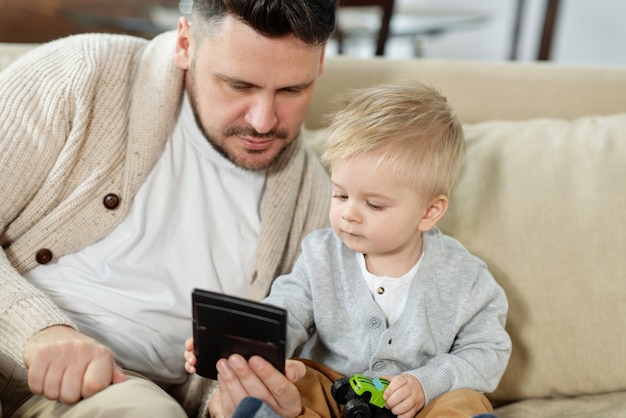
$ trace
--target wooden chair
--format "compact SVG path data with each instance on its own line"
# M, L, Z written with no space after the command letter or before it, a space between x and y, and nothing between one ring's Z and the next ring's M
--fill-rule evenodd
M390 31L390 24L393 13L394 4L394 0L340 0L339 7L350 7L377 6L382 8L382 15L380 27L376 44L376 50L375 54L380 56L384 55L385 47ZM337 24L336 36L338 47L338 51L341 55L343 51L343 45L344 35L340 26L340 23Z
M559 0L548 0L546 6L546 10L544 18L542 34L538 56L538 60L550 60L553 40L553 36L556 24L559 8Z

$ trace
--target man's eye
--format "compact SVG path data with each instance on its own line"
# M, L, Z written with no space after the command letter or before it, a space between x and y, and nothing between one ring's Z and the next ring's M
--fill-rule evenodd
M296 96L302 93L302 90L297 88L285 88L287 89L283 89L283 90L286 94Z
M231 88L238 91L243 91L249 88L251 86L244 84L231 84Z

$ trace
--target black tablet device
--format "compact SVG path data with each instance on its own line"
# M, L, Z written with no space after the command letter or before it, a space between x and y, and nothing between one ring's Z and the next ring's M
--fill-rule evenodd
M287 314L285 309L261 303L206 290L194 289L192 294L194 353L197 359L196 370L199 375L213 379L217 378L216 362L221 358L226 358L236 352L247 358L253 355L259 355L268 361L277 369L284 373L285 361L286 330Z

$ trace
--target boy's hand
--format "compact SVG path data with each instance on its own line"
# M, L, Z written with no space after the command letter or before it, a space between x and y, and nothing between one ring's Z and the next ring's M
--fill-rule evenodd
M386 407L391 410L393 414L400 418L413 418L425 406L425 396L421 384L414 376L407 374L403 374L393 377L386 377L391 381L384 393L384 397L386 401Z
M185 370L190 374L196 373L196 367L195 367L197 360L194 354L194 341L192 336L185 341L185 350L184 354L185 362Z

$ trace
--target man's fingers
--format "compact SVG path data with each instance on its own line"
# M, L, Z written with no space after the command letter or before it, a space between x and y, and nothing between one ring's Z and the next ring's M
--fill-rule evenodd
M289 380L290 382L294 383L298 381L303 378L306 373L306 367L301 361L293 360L286 360L285 375Z
M249 365L254 373L250 373L264 388L270 388L269 391L275 396L283 396L286 390L283 386L291 384L282 374L276 372L276 370L272 365L262 358L258 356L252 356L249 361ZM292 372L297 373L297 369L292 369Z
M31 364L28 370L28 385L31 392L36 395L42 395L44 391L44 383L45 375L47 368L39 364L35 363L36 364Z
M81 393L83 398L87 398L109 386L113 381L114 370L116 366L112 353L107 349L105 347L101 346L102 351L89 362L86 368L83 376Z
M83 365L75 362L70 364L69 366L65 368L62 381L60 385L60 391L57 399L66 404L72 404L78 402L82 396L81 392L82 388L81 386L84 370Z
M122 368L121 368L116 364L115 363L114 368L112 383L114 384L123 382L127 380L127 378Z
M241 390L233 397L239 401L253 393L255 397L262 399L268 399L270 395L268 388L265 383L265 379L268 372L264 370L268 368L275 371L273 367L263 359L257 356L252 356L249 364L245 358L235 353L228 358L228 365L233 373L240 382ZM256 367L262 371L250 369L253 364L257 365L261 362L261 366ZM263 365L267 365L267 368L263 368ZM222 374L222 369L218 371Z
M301 411L301 399L296 387L287 377L279 372L269 363L262 358L257 356L252 356L249 361L251 369L254 373L254 376L258 376L257 380L261 379L264 388L268 393L268 397L262 397L270 406L277 413L282 416L297 416ZM293 378L300 378L306 373L304 365L301 363L303 370L296 363L288 365L294 375L298 375Z
M250 393L255 393L258 397L258 389L262 384L250 369L245 359L241 355L233 354L227 359L220 359L217 364L218 376L223 384L219 387L225 387L228 395L236 406L244 397L248 397Z
M233 354L227 359L220 359L217 364L219 388L224 415L230 417L238 404L246 397L250 396L260 399L266 403L280 416L297 416L302 410L300 396L295 385L284 375L273 367L270 363L258 356L252 356L247 362L241 355ZM295 363L287 366L290 376L296 380L305 374L305 365L299 366Z
M237 406L237 404L231 395L229 389L229 385L225 383L223 376L218 373L218 381L219 391L211 397L209 408L211 417L218 417L231 416L234 412Z
M62 382L65 370L64 366L60 367L52 366L47 371L44 378L43 386L43 390L42 394L48 399L55 400L59 399L61 387Z
M49 327L37 333L28 340L24 349L24 360L28 370L28 384L32 393L45 396L46 398L70 404L78 401L82 398L91 396L112 384L126 380L122 370L116 365L111 350L96 341L67 326L58 325Z

